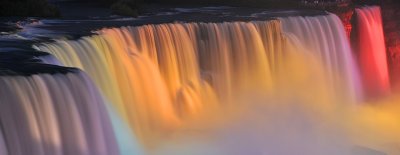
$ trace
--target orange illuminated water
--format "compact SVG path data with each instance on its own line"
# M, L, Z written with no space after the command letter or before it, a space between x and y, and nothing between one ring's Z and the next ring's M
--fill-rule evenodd
M384 100L379 106L363 103L364 93L360 75L343 26L339 18L332 14L322 16L306 17L291 17L268 21L209 23L177 23L105 29L97 31L97 35L82 38L76 41L62 40L36 46L39 50L51 53L66 66L78 67L87 73L98 87L111 107L116 109L133 131L146 152L150 154L324 154L329 151L333 154L354 154L366 151L396 152L400 135L396 130L400 129L399 115L396 113L400 108L393 104L399 98L394 95Z

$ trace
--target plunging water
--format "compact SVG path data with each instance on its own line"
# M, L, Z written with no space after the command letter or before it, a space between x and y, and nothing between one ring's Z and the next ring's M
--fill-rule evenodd
M248 94L267 96L274 96L295 80L309 79L309 72L315 73L316 82L323 95L326 90L328 94L338 92L334 97L352 100L357 99L358 81L357 73L354 69L354 63L344 30L339 19L333 15L312 17L294 17L279 19L282 21L254 22L211 23L180 23L117 28L100 30L97 35L83 38L77 41L59 41L55 43L38 46L40 50L48 52L56 56L64 65L80 68L87 72L110 102L119 110L142 140L155 138L164 132L173 129L186 119L213 108L234 106L239 101L248 98ZM337 90L344 87L348 89ZM308 34L302 34L303 30Z
M148 153L159 154L190 154L202 152L204 154L293 154L297 153L308 154L324 154L329 151L335 154L353 154L350 148L357 146L385 150L377 143L398 142L394 137L400 137L392 132L400 126L395 120L387 119L397 115L388 110L382 113L364 107L354 108L363 98L363 86L360 79L358 66L355 61L341 21L333 14L311 17L291 17L268 21L209 23L177 23L105 29L97 31L97 35L85 37L74 41L59 40L53 43L36 45L36 49L53 54L63 65L80 68L90 76L105 98L111 109L115 108L128 124ZM50 58L41 58L46 62L57 64ZM361 126L364 130L358 131Z
M356 20L357 26L353 36L351 37L357 38L353 41L355 46L354 47L359 63L363 81L363 85L365 86L365 91L367 95L372 97L382 95L388 94L390 91L389 76L388 71L387 60L382 23L380 8L378 7L367 7L360 9L356 9Z
M71 154L118 154L119 152L108 114L105 109L103 101L98 91L87 76L83 73L78 71L75 73L59 74L40 74L29 76L0 76L0 82L1 86L0 91L0 120L1 124L0 135L0 154L3 155L11 154L15 155L34 154L50 154L54 155Z
M343 35L345 32L343 25L337 16L330 14L332 15L318 17L318 18L313 17L295 18L297 17L281 18L283 25L283 30L290 38L299 40L301 45L305 46L308 53L312 54L322 61L325 67L328 81L332 82L330 86L335 91L332 91L341 97L350 99L354 101L358 101L363 98L359 72L356 66L346 35ZM337 81L342 81L346 85L337 85ZM341 90L345 87L345 91ZM335 76L339 74L339 77Z

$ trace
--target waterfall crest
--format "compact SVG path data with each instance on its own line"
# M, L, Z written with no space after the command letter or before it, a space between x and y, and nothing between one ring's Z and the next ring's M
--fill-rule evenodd
M232 107L253 95L273 96L282 91L289 93L289 89L304 89L302 82L314 80L315 86L306 89L314 89L318 92L338 92L342 85L346 87L345 91L331 98L344 98L355 101L359 98L358 76L354 64L347 38L340 20L334 14L325 16L307 17L292 17L269 21L211 23L179 23L116 28L99 30L97 35L82 38L75 41L60 40L54 43L37 45L37 49L55 55L63 65L82 69L89 75L107 98L119 111L141 140L148 142L179 126L188 118L193 117L211 109ZM316 99L311 99L322 103L329 102ZM323 70L326 65L329 70Z

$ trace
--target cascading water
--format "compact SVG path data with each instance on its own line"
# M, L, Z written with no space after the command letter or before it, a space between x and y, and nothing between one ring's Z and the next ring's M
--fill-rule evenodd
M355 52L352 52L342 24L338 17L329 13L316 12L317 16L283 17L268 21L205 23L176 23L104 29L96 31L96 35L84 37L78 40L63 40L35 45L36 49L48 53L22 51L0 52L0 151L0 155L17 154L121 154L125 155L138 154L209 154L213 155L272 154L341 154L346 155L363 154L399 154L400 134L400 113L399 96L389 93L389 84L379 7L367 7L356 10L357 24L352 34ZM381 97L376 100L363 100L374 95ZM263 11L266 16L275 12ZM380 104L365 104L371 102Z
M118 110L148 149L156 145L155 141L161 137L168 137L168 133L186 124L190 119L200 115L204 115L216 109L227 109L236 108L247 104L252 105L253 100L261 96L267 105L271 106L280 103L292 102L299 103L313 102L322 104L338 102L337 98L344 99L339 102L353 102L359 98L358 76L356 71L346 35L340 20L332 14L324 16L308 17L291 17L265 22L197 23L180 23L117 28L100 30L97 35L83 38L76 41L58 41L54 43L35 46L39 50L51 53L65 65L82 69L89 75L107 98ZM319 97L315 98L312 92L319 92ZM311 82L315 85L309 87L305 83Z
M61 62L59 62L59 60L55 57L54 56L49 54L49 55L42 56L38 57L43 63L55 65L62 66Z
M103 100L96 88L84 73L76 70L65 74L59 73L53 74L43 73L26 76L20 75L8 75L0 76L0 83L2 87L0 89L0 123L1 128L0 139L0 155L12 154L14 155L37 154L50 154L54 155L71 154L119 154L118 148L108 114L104 106Z
M384 38L380 8L376 6L374 7L365 7L360 9L356 8L356 27L354 32L352 32L352 40L356 54L359 64L365 91L368 96L376 96L388 94L390 91L389 76L388 71L386 50Z
M2 130L0 128L0 155L7 155L8 153L7 146L6 145L6 141L5 143L4 138Z
M352 55L351 49L342 23L336 15L330 14L326 16L314 17L307 17L301 18L295 17L281 18L284 33L292 40L299 40L301 45L305 46L307 52L317 57L323 62L326 70L327 77L327 81L331 82L332 93L341 93L337 96L355 101L362 99L362 92L361 83L357 67ZM337 85L342 82L345 85ZM342 75L339 77L334 75Z

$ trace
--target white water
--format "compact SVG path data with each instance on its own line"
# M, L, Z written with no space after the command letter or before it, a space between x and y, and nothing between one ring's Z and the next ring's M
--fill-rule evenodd
M90 80L83 72L77 71L73 73L61 74L40 74L28 76L0 76L0 83L1 86L0 91L0 128L0 154L24 155L31 154L33 155L38 154L59 155L68 154L89 154L104 155L119 154L118 148L107 111L106 110L102 98L95 87Z
M55 65L62 66L62 63L54 56L50 54L49 55L41 56L39 58L43 63Z
M254 113L253 108L262 104L259 108L272 113L267 115L261 114L261 120L249 114L250 123L237 122L240 125L260 127L271 132L265 134L256 129L238 128L221 137L219 150L227 154L233 154L228 146L236 147L240 140L232 140L226 137L234 137L251 141L258 146L248 146L241 148L243 152L255 150L272 153L276 152L293 153L284 147L295 148L302 153L341 149L336 152L346 152L348 148L345 135L336 131L323 130L318 134L309 134L311 141L301 144L305 138L300 131L284 130L288 128L307 130L319 130L320 122L306 116L302 113L312 113L313 106L319 107L325 110L342 103L355 102L361 98L359 79L346 35L341 21L334 14L324 16L279 18L280 20L252 22L196 23L179 23L116 28L100 30L97 35L82 38L75 41L58 40L54 43L37 45L36 49L54 54L64 65L79 68L86 71L113 106L128 123L141 143L147 151L160 146L160 141L176 131L182 124L197 123L188 121L193 117L206 116L215 109L233 109L248 106L253 109L245 112ZM294 115L285 115L291 111L291 106L305 108ZM300 122L310 122L313 126L304 128L301 123L292 122L293 116ZM280 142L286 143L281 148L275 147ZM279 135L302 135L292 138ZM262 100L259 104L257 98L252 96L261 96ZM279 126L267 126L266 121ZM240 137L249 133L255 132L249 137ZM269 144L267 149L258 145ZM291 125L283 125L278 122L287 122ZM267 138L259 141L258 135ZM234 145L222 145L231 141ZM329 135L338 133L338 138ZM273 137L272 141L267 140L269 136ZM275 113L273 109L283 113ZM320 144L317 148L311 147ZM215 117L221 117L218 113ZM221 114L227 112L222 110Z
M310 17L305 17L301 18L297 17L279 18L282 22L283 31L292 42L297 42L306 48L305 50L309 53L317 57L324 62L325 67L328 77L327 81L331 82L331 88L334 89L333 93L340 93L336 95L355 101L362 99L362 88L358 70L354 59L352 53L342 22L335 14L330 14L326 16ZM345 85L338 85L341 80ZM338 73L342 77L335 77Z

